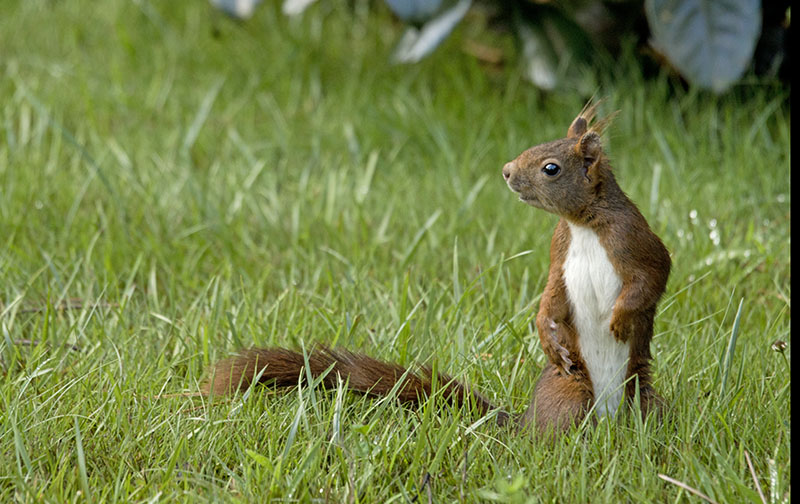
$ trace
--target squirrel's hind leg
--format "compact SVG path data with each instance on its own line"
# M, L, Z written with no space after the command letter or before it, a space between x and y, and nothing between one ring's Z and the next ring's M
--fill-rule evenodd
M593 397L591 386L587 378L579 374L572 374L568 375L549 362L544 369L536 385L532 402L522 419L522 427L533 428L537 434L556 434L567 430L571 427L580 423L584 418L592 403Z

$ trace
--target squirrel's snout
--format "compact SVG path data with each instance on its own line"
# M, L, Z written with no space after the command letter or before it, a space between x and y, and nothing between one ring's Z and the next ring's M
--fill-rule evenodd
M502 175L503 173L504 180L508 182L511 176L513 167L513 161L505 164L502 170Z

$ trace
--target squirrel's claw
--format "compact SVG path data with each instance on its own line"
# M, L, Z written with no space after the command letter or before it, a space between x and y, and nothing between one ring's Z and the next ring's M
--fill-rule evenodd
M558 353L563 364L561 367L567 375L571 374L570 368L572 367L574 363L569 357L569 350L560 344L558 336L558 325L555 321L551 320L548 322L549 336L552 344Z

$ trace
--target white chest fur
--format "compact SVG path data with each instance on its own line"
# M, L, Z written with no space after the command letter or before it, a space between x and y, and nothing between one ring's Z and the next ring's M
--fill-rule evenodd
M588 369L594 388L596 414L602 416L609 415L613 417L622 399L624 378L629 356L629 344L620 343L615 340L609 329L613 308L622 286L622 281L610 261L607 253L593 230L585 227L569 224L571 239L563 267L563 276L573 315L573 322L578 333L578 341L583 359Z

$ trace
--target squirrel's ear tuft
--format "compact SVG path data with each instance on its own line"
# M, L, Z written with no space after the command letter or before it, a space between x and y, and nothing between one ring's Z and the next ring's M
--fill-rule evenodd
M599 135L602 135L607 128L608 128L615 118L619 112L618 110L599 120L591 126L591 131L595 132Z

